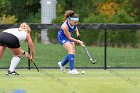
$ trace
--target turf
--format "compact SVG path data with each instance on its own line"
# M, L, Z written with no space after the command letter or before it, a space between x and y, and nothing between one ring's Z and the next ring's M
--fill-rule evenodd
M26 93L139 93L140 83L140 71L138 70L85 70L86 73L83 76L82 74L76 75L70 75L67 73L62 73L58 70L40 70L40 72L38 72L35 70L17 70L20 75L18 76L5 76L6 70L0 70L0 93L17 93L16 91L18 90L23 91ZM23 92L17 92L19 93L23 93Z

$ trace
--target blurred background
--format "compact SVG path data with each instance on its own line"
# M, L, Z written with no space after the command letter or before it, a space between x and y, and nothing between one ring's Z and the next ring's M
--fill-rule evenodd
M29 25L32 24L62 24L63 20L63 16L66 10L74 10L79 16L79 24L85 23L88 25L95 23L96 24L101 24L114 23L121 24L123 23L128 24L132 23L139 24L140 20L140 0L73 0L18 0L0 0L0 24L19 24L26 21ZM140 33L139 29L109 29L107 36L107 67L122 68L128 67L131 68L139 68L140 66L139 62L140 58L139 59L140 51L139 49L140 45ZM32 29L31 35L35 44L36 52L36 58L35 56L36 62L41 67L57 67L57 62L62 60L66 52L63 47L58 44L57 40L57 36L58 28L46 28L40 29L42 28ZM84 29L79 29L81 38L85 43L91 53L97 60L97 64L94 65L90 63L81 46L77 45L76 65L77 67L100 68L104 68L105 63L105 57L104 59L105 54L104 47L105 34L103 29L86 29L86 25ZM10 63L8 62L12 57L11 53L7 50L5 54L3 59L1 59L0 67L8 67ZM27 67L25 60L28 60L23 57L23 62L18 67ZM28 51L26 44L23 44L23 48ZM5 29L0 28L1 32Z

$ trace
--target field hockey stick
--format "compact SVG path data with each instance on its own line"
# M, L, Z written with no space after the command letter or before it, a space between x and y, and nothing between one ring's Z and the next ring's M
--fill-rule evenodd
M92 58L92 57L85 45L81 46L85 49L84 50L88 57L91 63L95 64L96 63L96 59ZM78 39L81 41L80 37L78 35Z
M31 61L32 57L31 55L29 59L28 60L29 65L31 63L29 62L34 63L33 64L39 73L39 71L38 67L34 62L35 61L32 62ZM30 56L30 48L28 46L28 53ZM24 52L24 54L25 54L25 53ZM30 68L30 67L29 66L29 68Z
M37 66L34 62L32 62L37 70L39 73L39 70Z

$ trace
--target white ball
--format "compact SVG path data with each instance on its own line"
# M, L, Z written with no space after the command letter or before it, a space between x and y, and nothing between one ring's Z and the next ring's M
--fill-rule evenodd
M85 71L81 71L81 74L85 74Z

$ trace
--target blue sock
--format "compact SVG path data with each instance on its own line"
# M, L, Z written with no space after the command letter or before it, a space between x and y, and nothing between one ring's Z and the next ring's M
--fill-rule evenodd
M67 64L69 60L68 59L68 55L66 55L61 64L63 66Z
M69 54L68 57L69 62L70 66L70 70L73 70L74 68L74 54Z

